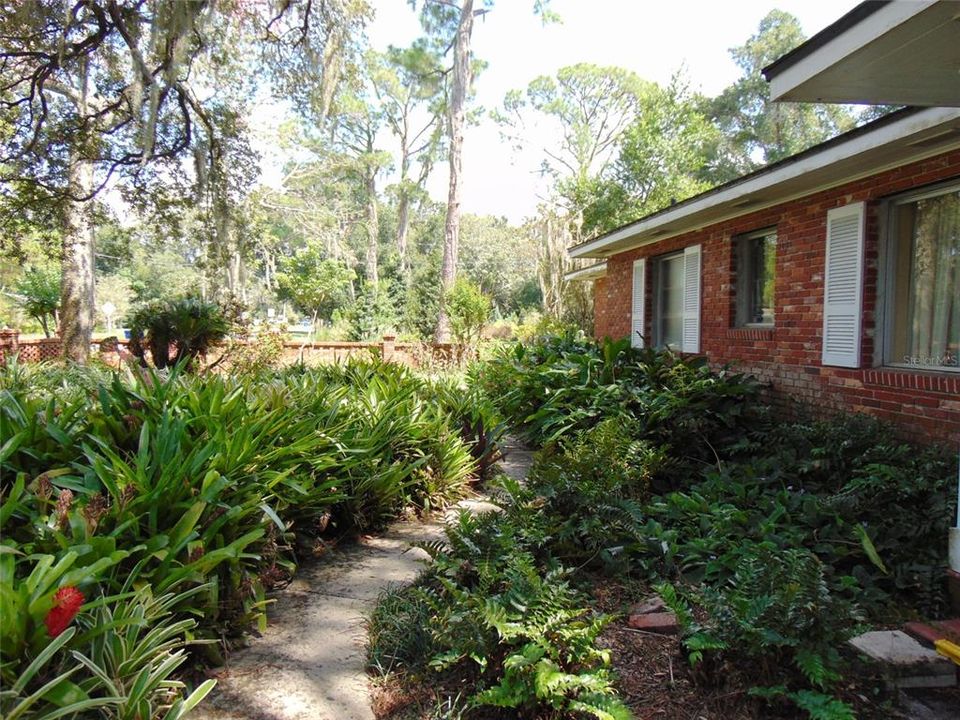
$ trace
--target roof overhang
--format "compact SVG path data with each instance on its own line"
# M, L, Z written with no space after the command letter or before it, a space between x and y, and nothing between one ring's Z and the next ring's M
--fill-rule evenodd
M607 266L606 261L601 261L580 269L574 270L565 274L564 281L591 281L606 276Z
M960 147L960 108L926 108L900 111L814 147L808 150L660 211L599 237L571 247L568 252L572 258L603 258L766 208Z
M930 107L960 107L960 4L952 0L921 0L884 2L874 1L862 3L837 21L763 70L764 75L769 82L772 99L778 101L900 105Z

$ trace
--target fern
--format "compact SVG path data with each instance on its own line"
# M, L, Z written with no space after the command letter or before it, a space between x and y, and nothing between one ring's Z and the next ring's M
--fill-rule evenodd
M570 711L587 714L601 720L632 720L633 716L629 709L615 696L608 694L591 695L589 694L570 701L568 707Z
M836 663L836 658L831 654L822 652L822 648L805 646L797 649L794 658L794 663L811 684L823 689L839 679L839 674L828 666L828 662Z
M447 529L447 542L422 544L432 559L426 582L416 590L419 600L430 609L429 632L435 652L427 667L434 672L458 671L472 673L478 690L469 700L469 705L524 709L545 708L563 712L582 712L601 718L625 718L625 708L615 700L609 671L610 653L595 644L609 618L590 614L580 594L570 586L567 570L549 563L542 565L529 548L537 543L526 535L532 531L529 523L522 529L513 523L509 509L505 517L487 518L459 517ZM525 493L515 486L511 492Z
M720 651L728 649L727 643L704 632L697 632L683 639L683 643L688 652L688 660L693 667L703 661L705 651Z
M794 693L790 693L786 696L791 700L801 709L807 712L811 720L856 720L856 716L849 705L830 696L807 690L801 690Z
M819 692L808 690L791 691L782 685L767 687L755 687L750 689L749 694L765 700L785 699L793 703L800 709L806 712L810 720L856 720L856 716L849 705L829 695Z

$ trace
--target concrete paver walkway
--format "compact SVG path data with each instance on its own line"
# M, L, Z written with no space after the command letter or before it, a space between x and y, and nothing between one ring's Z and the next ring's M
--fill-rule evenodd
M271 622L262 637L254 638L249 646L231 655L226 665L217 671L218 683L211 695L189 716L195 720L373 720L369 683L365 670L365 622L380 592L387 586L412 582L421 571L426 554L409 546L412 542L443 538L441 523L399 522L380 535L332 551L325 557L302 564L293 582L280 594L269 614ZM530 453L511 443L502 466L509 475L522 480L530 464ZM468 500L460 504L476 513L496 508L481 500Z
M235 653L218 673L218 687L190 717L212 720L373 720L365 664L365 620L382 589L388 585L412 582L422 568L423 551L409 548L412 541L442 538L442 525L405 522L391 526L384 534L332 551L328 556L301 566L294 581L280 596L270 614L270 624L262 637L253 639L249 647Z

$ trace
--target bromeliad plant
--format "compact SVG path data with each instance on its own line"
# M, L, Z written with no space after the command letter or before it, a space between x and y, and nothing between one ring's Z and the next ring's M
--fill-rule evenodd
M96 709L116 717L180 717L205 692L204 685L188 697L170 675L186 660L187 638L218 639L218 643L188 643L216 662L220 648L255 622L264 627L267 592L296 571L297 536L311 544L320 532L349 532L382 525L410 503L426 509L453 500L475 471L475 463L448 411L432 402L433 388L414 374L375 363L353 363L316 372L303 369L238 378L132 371L63 402L33 395L31 379L40 371L0 370L0 538L0 592L3 716L39 716L58 707ZM102 637L99 626L117 633Z

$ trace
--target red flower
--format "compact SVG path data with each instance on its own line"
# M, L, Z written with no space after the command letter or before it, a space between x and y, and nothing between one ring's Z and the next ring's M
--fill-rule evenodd
M50 637L55 637L65 631L85 601L84 595L74 586L65 586L56 591L53 600L53 607L45 617L45 623Z

